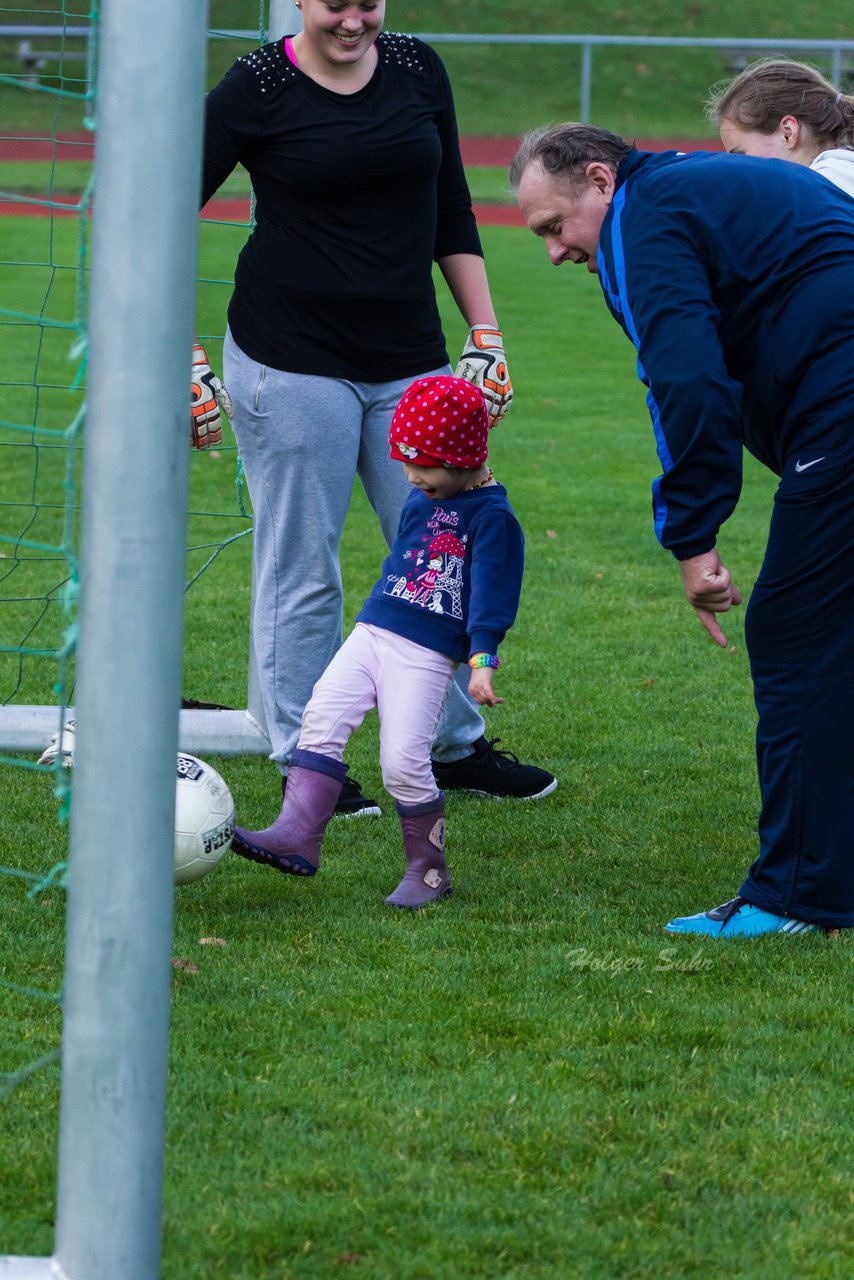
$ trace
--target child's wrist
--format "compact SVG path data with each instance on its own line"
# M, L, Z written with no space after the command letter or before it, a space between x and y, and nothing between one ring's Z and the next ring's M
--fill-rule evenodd
M468 664L472 669L487 668L491 668L495 669L499 667L500 663L497 655L485 653L473 653L468 660Z

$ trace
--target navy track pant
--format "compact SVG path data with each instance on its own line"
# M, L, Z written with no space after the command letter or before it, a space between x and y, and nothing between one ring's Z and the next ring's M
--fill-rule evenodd
M762 805L759 823L760 852L739 892L748 902L776 913L830 927L854 926L854 426L852 422L825 446L815 444L788 458L777 490L765 557L747 609L745 628L758 717L757 758Z

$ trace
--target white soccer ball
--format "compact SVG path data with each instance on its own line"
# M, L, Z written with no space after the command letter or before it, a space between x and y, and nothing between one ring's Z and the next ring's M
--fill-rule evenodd
M176 812L175 829L175 883L181 885L197 880L215 868L230 848L234 830L235 806L228 786L222 778L209 764L187 753L179 752L177 758Z

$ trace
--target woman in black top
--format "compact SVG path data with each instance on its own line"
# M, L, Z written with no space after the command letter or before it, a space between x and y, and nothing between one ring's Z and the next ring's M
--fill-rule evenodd
M224 378L235 406L234 427L254 508L256 597L253 634L272 755L285 774L310 691L341 642L342 594L338 547L355 476L359 475L390 546L408 486L388 456L388 431L394 406L414 376L450 371L431 273L436 260L470 332L457 372L483 387L494 422L506 409L512 394L460 153L452 94L445 70L433 50L413 37L381 32L385 4L302 0L303 31L241 57L207 98L203 198L208 200L239 162L250 172L254 191L256 224L238 259L224 351ZM475 705L456 689L445 712L434 754L443 785L520 796L538 794L552 777L487 745ZM339 812L379 812L352 781L342 795Z

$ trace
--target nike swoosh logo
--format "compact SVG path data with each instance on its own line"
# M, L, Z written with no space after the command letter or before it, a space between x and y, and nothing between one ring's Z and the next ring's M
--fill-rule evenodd
M804 471L809 468L824 460L826 460L822 457L802 464L800 461L796 462L795 471L799 473Z

